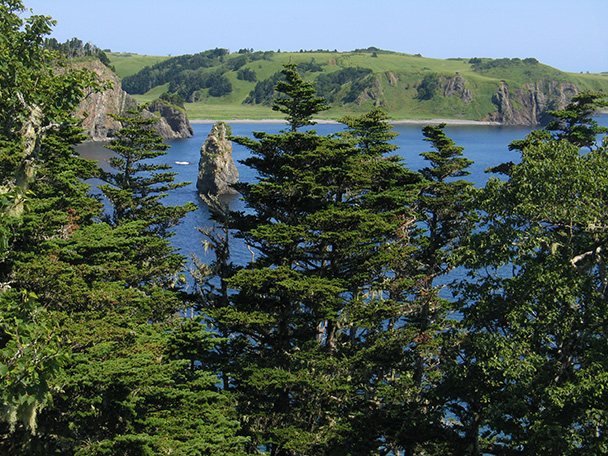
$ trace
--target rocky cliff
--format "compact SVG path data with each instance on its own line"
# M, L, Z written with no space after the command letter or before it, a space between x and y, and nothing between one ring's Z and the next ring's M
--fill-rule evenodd
M197 185L199 192L203 195L234 194L239 193L229 185L238 182L239 174L232 156L232 142L227 138L230 134L230 128L223 122L217 122L213 127L201 149Z
M503 80L491 101L497 108L496 112L489 116L487 120L499 122L505 125L519 125L532 126L546 124L551 118L546 111L563 109L569 102L573 96L580 92L574 84L547 80L534 83L527 83L519 87L511 87Z
M91 141L109 141L122 126L108 114L124 115L125 111L134 107L138 104L136 100L124 91L121 87L121 82L118 76L98 60L91 60L73 65L78 68L86 68L96 74L103 81L109 81L113 84L110 89L98 93L92 92L88 93L77 109L76 115L83 120L82 126ZM152 126L164 139L174 139L191 137L193 132L186 114L182 111L161 100L150 103L144 113L144 117L154 115L160 119Z
M147 104L147 110L160 118L154 127L161 136L166 139L179 139L193 136L193 129L189 122L188 118L185 112L172 105L166 101L158 99Z

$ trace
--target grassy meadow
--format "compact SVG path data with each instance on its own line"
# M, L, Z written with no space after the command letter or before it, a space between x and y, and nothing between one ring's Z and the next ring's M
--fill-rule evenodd
M608 74L587 74L567 73L540 63L532 67L516 66L476 71L468 58L440 59L426 58L422 56L385 51L371 52L367 50L350 52L270 52L262 59L251 61L242 66L256 72L257 81L263 81L281 70L283 65L290 62L300 65L311 63L321 67L323 72L304 72L304 78L313 81L321 74L328 74L346 68L360 68L372 70L374 80L367 92L369 96L347 104L334 103L332 109L318 116L322 119L336 119L342 116L368 111L373 105L381 104L393 120L409 119L426 120L435 118L477 120L483 120L497 109L491 98L503 80L512 88L517 88L526 83L544 80L573 83L582 89L608 91ZM221 97L212 97L202 91L197 102L184 104L190 119L220 119L224 120L282 118L282 114L272 111L269 106L244 104L244 100L255 87L257 83L237 79L237 71L225 71L225 75L232 85L232 93ZM455 96L437 96L427 100L419 100L417 89L426 74L435 73L447 79L459 74L465 79L467 88L473 93L473 99L467 103ZM168 56L152 56L109 52L108 56L120 78L137 73L141 69L172 58ZM145 94L133 96L140 102L150 101L167 91L168 84L156 86ZM237 58L242 54L235 53L226 56L226 61ZM218 71L217 66L198 71Z

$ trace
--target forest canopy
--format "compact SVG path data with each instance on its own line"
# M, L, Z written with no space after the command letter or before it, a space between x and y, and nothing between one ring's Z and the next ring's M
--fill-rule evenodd
M164 196L188 184L175 182L175 172L154 160L169 148L141 114L141 107L115 117L124 126L109 145L111 172L79 156L75 147L86 138L72 114L86 91L105 89L92 72L71 68L65 54L43 45L53 23L47 16L28 16L20 0L0 0L1 60L6 71L0 72L0 380L2 398L0 453L36 455L373 455L570 455L606 453L608 416L607 275L605 261L608 179L606 132L592 115L607 102L603 92L581 92L543 128L510 145L522 158L492 170L501 173L479 189L466 180L472 162L445 132L445 124L424 126L422 133L428 148L421 171L411 170L396 153L387 113L378 106L360 115L341 117L342 133L322 135L315 130L315 116L328 109L327 101L293 64L286 64L274 84L273 109L285 116L287 126L279 132L231 138L250 152L242 164L257 173L255 182L234 184L246 207L238 212L211 195L203 196L215 225L202 230L212 261L195 260L196 270L187 270L184 257L171 246L172 229L197 205L166 206ZM235 239L256 253L248 264L236 265L230 255ZM340 74L326 81L329 95L336 80L365 81L366 71ZM227 54L220 49L196 58L221 62ZM93 177L103 182L96 197L87 182Z

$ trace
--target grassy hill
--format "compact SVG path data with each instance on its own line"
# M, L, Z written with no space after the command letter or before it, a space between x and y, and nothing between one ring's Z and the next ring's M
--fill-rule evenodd
M167 57L109 53L108 57L123 81L123 87L141 102L149 101L168 91L182 94L186 101L185 106L190 119L260 119L281 117L267 104L272 97L273 78L287 62L296 63L306 80L316 81L319 93L330 101L332 109L322 114L321 118L334 119L344 115L368 111L373 105L382 105L393 119L430 119L434 118L484 120L498 109L491 99L503 81L514 91L545 85L549 81L558 85L574 85L579 90L601 90L608 93L608 74L582 74L566 73L538 62L534 59L434 59L370 48L351 52L336 52L324 51L292 53L267 51L230 53L225 50L214 50L190 56Z

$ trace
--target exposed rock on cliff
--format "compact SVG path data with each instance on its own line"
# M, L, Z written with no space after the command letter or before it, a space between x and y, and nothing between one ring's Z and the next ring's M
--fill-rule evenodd
M473 94L470 89L467 88L465 79L461 75L456 75L446 80L444 84L444 97L455 96L459 97L462 100L464 104L467 104L473 100Z
M102 92L97 93L93 92L87 94L85 98L78 107L76 114L78 118L82 119L82 126L91 141L106 141L112 138L121 127L119 123L106 114L121 114L137 105L137 101L121 89L121 85L120 78L98 60L92 60L84 63L80 63L73 65L79 68L85 68L96 73L100 80L111 82L112 87Z
M551 119L546 111L563 109L569 102L573 96L579 93L579 89L572 83L562 83L555 81L543 81L523 84L521 88L510 88L506 82L502 81L497 91L493 96L492 101L497 108L496 112L489 116L488 120L499 122L508 125L520 125L533 126L547 123Z
M85 68L96 73L100 80L112 82L112 87L100 93L90 92L80 104L77 110L76 115L83 120L82 126L91 141L107 141L112 139L115 134L121 127L120 123L107 114L123 115L127 110L137 106L137 101L122 89L120 78L98 60L91 60L73 65L79 68ZM165 139L174 139L191 137L193 132L186 114L163 101L158 100L151 103L144 112L144 117L152 116L154 112L159 119L152 127Z
M236 194L238 192L229 185L238 182L239 174L232 156L232 142L227 138L230 134L230 128L223 122L217 122L213 127L201 149L197 187L199 191L202 195Z
M179 139L193 136L193 130L185 113L169 103L163 100L157 99L147 105L147 110L152 113L160 115L159 121L154 126L159 135L166 139Z

